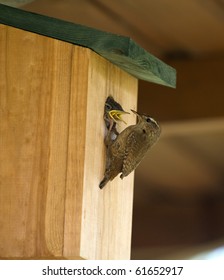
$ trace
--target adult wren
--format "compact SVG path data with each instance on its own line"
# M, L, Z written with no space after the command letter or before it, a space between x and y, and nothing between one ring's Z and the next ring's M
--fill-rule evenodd
M159 126L157 122L152 118L144 114L140 114L133 110L130 110L137 115L138 121L136 125L129 126L122 131L117 137L114 141L110 141L110 136L108 136L109 142L107 146L106 165L106 169L104 175L104 177L99 186L102 189L108 182L112 180L121 172L120 178L122 179L128 175L138 166L141 161L145 156L148 150L155 144L159 137L161 131ZM110 134L110 131L107 133Z

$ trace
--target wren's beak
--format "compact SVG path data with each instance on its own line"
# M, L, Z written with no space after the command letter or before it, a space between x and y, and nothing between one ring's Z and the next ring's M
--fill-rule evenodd
M130 110L137 115L140 115L138 112L132 109Z
M121 121L125 123L126 125L127 123L122 119L121 115L126 114L131 114L129 113L124 111L118 110L112 110L108 112L109 115L111 119L112 119L116 122Z
M141 117L141 114L136 111L131 109L132 112L138 116Z
M136 111L131 109L132 112L137 115L138 119L138 120L142 119L142 115Z

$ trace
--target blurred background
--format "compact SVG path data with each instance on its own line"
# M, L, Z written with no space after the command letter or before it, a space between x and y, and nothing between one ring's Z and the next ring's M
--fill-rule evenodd
M224 258L224 0L115 0L111 1L95 0L42 0L30 1L17 0L0 2L17 6L25 10L59 18L130 37L145 49L173 67L177 69L177 89L172 89L139 80L139 91L138 110L151 115L161 124L162 134L159 141L136 171L133 217L132 252L132 259L197 259Z

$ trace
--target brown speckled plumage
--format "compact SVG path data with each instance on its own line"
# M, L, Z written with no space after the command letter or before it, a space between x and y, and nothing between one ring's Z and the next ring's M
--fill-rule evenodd
M99 186L101 189L106 185L108 181L113 180L121 172L120 178L122 179L127 176L137 167L148 151L153 144L158 140L160 133L160 128L156 121L146 115L142 115L132 110L138 117L138 124L129 126L120 133L114 141L112 142L109 134L107 138L108 143L106 143L107 147L106 168L105 172L104 177Z

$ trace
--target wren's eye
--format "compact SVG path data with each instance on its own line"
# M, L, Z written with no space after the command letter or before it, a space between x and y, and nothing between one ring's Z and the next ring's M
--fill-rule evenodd
M147 117L145 118L146 122L148 122L150 125L151 126L155 128L158 128L159 127L157 123L153 118Z

